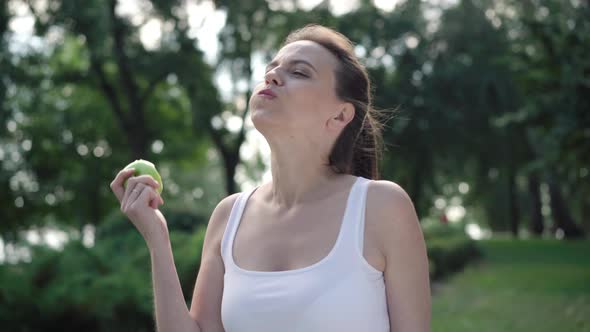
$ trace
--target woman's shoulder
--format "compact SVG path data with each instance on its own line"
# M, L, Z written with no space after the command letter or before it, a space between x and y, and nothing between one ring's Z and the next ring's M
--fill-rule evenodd
M215 242L219 245L223 236L230 215L234 205L241 192L240 192L229 195L221 200L214 209L210 217L207 227L207 232L213 240Z
M249 205L251 200L248 196L252 196L253 191L260 192L263 187L271 186L271 182L267 182L245 190L227 196L220 201L215 208L213 212L214 216L216 214L221 216L222 218L227 220L239 196L244 195L248 198Z
M210 225L212 221L220 222L226 222L232 210L234 205L239 197L243 192L236 192L238 193L231 194L220 200L214 209L211 216Z
M416 218L415 208L410 196L400 185L392 181L384 180L371 180L368 185L366 206L367 214L367 221L377 225L382 230L388 233L394 228L403 227L401 224L407 223L410 219L412 223Z
M392 181L386 180L370 180L368 184L368 188L367 195L368 199L377 205L385 208L393 203L404 204L411 203L411 199L409 195L402 186Z
M242 193L243 192L238 192L227 196L219 201L213 212L214 214L216 213L224 215L227 214L228 216L233 207L233 206L238 198Z
M371 230L378 247L384 256L386 260L394 261L393 257L397 257L396 255L401 252L407 253L408 251L417 252L423 244L423 238L418 217L411 199L407 192L397 183L390 181L378 180L380 181L370 181L367 196L365 221L367 225L367 229Z

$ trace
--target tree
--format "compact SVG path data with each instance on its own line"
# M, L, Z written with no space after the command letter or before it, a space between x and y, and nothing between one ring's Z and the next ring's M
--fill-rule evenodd
M17 63L18 75L11 75L9 84L17 93L8 100L9 108L20 114L22 120L14 132L18 146L29 146L20 150L22 157L21 164L6 170L12 173L12 193L20 203L5 212L9 222L3 224L4 231L14 232L32 225L43 225L50 222L74 225L81 228L86 224L98 224L107 213L113 209L113 198L108 186L116 171L133 159L190 161L193 167L204 163L208 146L204 130L194 131L191 125L191 111L188 95L178 94L183 85L211 87L212 75L194 41L182 38L181 21L176 21L178 29L173 28L163 36L159 48L147 49L138 38L140 26L116 12L117 1L90 1L82 9L76 1L12 1L15 6L28 6L35 19L37 36L44 37L41 48L10 55L12 62ZM173 3L154 3L146 16L165 20ZM205 109L195 105L193 109L210 114L220 109ZM210 99L217 98L209 87Z
M590 27L587 18L590 13L590 5L586 2L556 1L507 1L506 6L510 11L499 12L499 16L508 28L508 32L512 37L513 49L510 60L511 69L519 82L520 93L526 97L517 112L498 118L496 122L499 126L514 126L527 134L526 138L532 150L532 159L527 168L532 173L540 173L549 187L551 210L556 228L563 229L565 237L580 237L584 233L574 221L568 205L576 206L581 212L579 217L584 218L584 212L590 204L590 180L583 174L589 162L588 157L590 150L587 129L590 125L590 117L586 111L590 106L590 87L587 83L590 72L590 62L585 54L590 51L588 38Z

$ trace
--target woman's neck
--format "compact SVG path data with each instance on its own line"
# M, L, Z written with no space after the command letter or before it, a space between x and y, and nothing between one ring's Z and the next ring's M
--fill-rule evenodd
M271 166L272 180L269 192L267 197L271 203L282 209L287 209L307 201L315 201L325 196L327 192L331 191L336 179L342 176L334 171L329 164L327 157L322 157L317 151L317 149L297 149L293 148L286 151L286 149L275 150L271 155Z

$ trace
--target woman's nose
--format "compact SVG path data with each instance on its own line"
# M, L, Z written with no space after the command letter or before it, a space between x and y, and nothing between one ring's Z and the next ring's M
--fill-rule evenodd
M282 81L280 77L276 71L276 67L275 69L269 70L265 75L265 82L267 85L271 83L271 81L274 85L278 85L278 86L282 85Z

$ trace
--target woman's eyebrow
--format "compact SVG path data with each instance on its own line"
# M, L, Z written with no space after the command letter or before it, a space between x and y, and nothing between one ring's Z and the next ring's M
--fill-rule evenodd
M306 65L310 67L317 73L317 71L315 67L309 62L305 60L301 59L296 59L288 62L289 65L293 65L301 63ZM272 68L273 68L277 65L278 61L274 60L276 61L273 61L266 66L265 72L267 72Z

